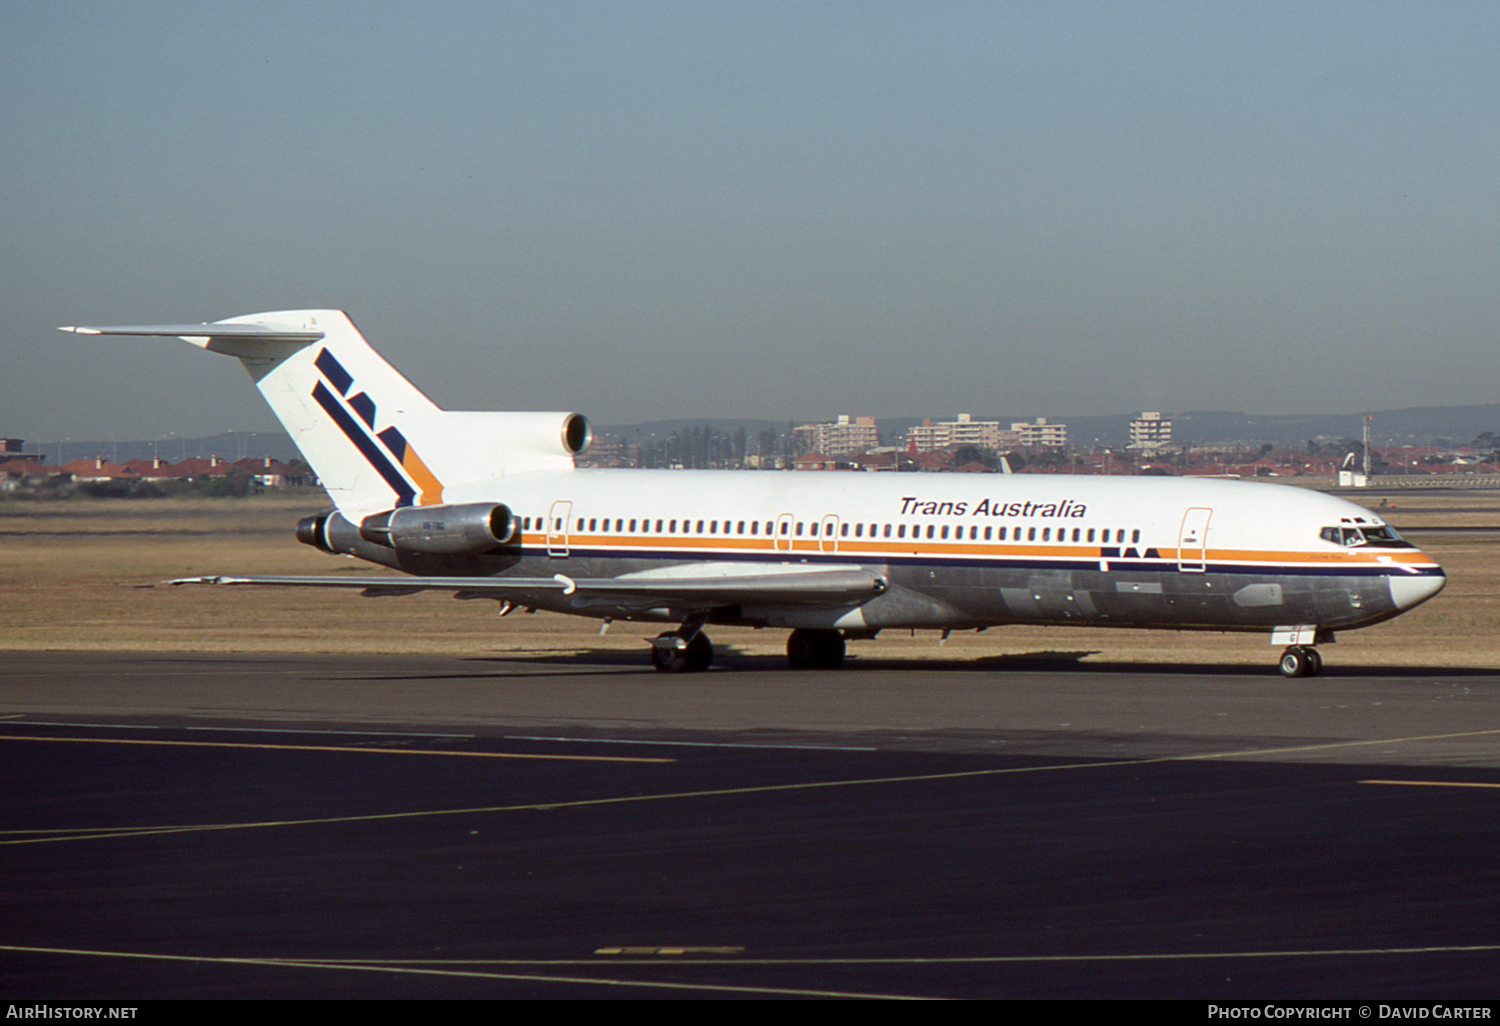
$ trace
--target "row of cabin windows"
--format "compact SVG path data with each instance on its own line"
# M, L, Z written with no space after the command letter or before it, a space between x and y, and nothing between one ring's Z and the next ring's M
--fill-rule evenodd
M839 538L965 540L965 526L911 524L908 535L908 524L841 523L839 527ZM654 534L728 534L762 536L761 521L699 521L683 520L681 533L676 519L656 519ZM1054 527L1001 527L972 525L967 527L967 541L1054 541ZM1059 542L1125 544L1127 529L1070 528L1055 528L1055 540ZM821 522L782 521L779 528L782 536L819 537ZM619 518L614 521L613 533L652 533L651 519ZM579 517L574 529L579 532L611 531L609 519ZM522 523L522 530L544 529L546 519L525 517ZM776 534L776 521L766 521L763 536ZM553 518L551 530L561 533L564 529L562 518ZM1140 542L1140 529L1129 531L1131 545ZM831 525L825 536L833 534Z

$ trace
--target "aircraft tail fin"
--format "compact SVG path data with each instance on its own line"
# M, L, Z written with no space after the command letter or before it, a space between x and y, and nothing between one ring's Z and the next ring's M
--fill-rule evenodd
M333 310L301 310L253 314L208 324L63 328L81 334L156 336L176 336L202 348L239 359L342 513L353 518L402 506L443 504L446 489L519 472L573 467L572 457L589 441L588 421L574 413L444 412L371 348L345 312Z

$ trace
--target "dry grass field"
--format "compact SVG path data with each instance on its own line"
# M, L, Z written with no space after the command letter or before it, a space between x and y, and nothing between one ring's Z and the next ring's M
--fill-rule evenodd
M224 573L305 574L385 571L317 552L294 541L296 519L327 505L320 491L305 491L238 499L100 500L37 501L0 498L0 649L74 650L563 654L607 650L647 654L641 639L662 630L657 625L617 623L601 638L597 621L522 611L500 620L488 601L457 602L437 594L371 600L347 590L220 588L164 585L170 578ZM1444 565L1450 582L1438 599L1390 623L1345 635L1326 654L1330 666L1500 667L1496 628L1500 623L1500 533L1419 534L1414 540ZM962 660L1033 653L1088 653L1090 660L1263 665L1269 672L1276 654L1263 636L1051 628L1007 628L954 635L940 648L937 632L885 632L877 640L851 645L851 656ZM1500 526L1500 490L1444 490L1354 496L1365 505L1396 504L1379 511L1399 528ZM782 653L786 632L720 628L711 631L716 645L759 656Z

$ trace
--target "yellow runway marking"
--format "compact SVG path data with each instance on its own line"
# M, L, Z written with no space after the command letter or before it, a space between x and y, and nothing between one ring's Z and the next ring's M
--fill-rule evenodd
M1500 729L1445 734L1322 743L1181 756L1165 756L1127 760L1097 760L1057 765L1045 765L843 780L831 780L561 801L450 809L437 809L272 821L144 827L103 828L65 836L36 836L0 841L0 846L177 833L376 821L452 815L469 815L527 811L547 811L635 803L889 784L922 782L1100 768L1115 768L1218 759L1246 758L1298 752L1397 744L1500 734ZM56 831L23 830L0 833L37 835ZM201 744L196 742L169 742L173 744ZM163 743L142 741L117 743Z
M321 746L281 744L100 738L0 735L0 740L86 743L132 745L201 747L380 754L441 756L475 758L495 758L628 763L673 763L675 758L651 757L621 757L520 753L469 752L455 751L364 747L356 746Z
M786 996L902 1000L918 1000L913 996L796 988L674 982L511 973L388 964L382 961L356 962L351 961L283 958L219 957L0 945L0 951L236 965L286 967L393 974L474 978L539 983L581 984L618 987ZM598 964L591 962L506 962L498 960L489 964L531 965Z
M540 969L589 966L634 967L661 966L657 959L460 959L456 960L354 959L201 956L11 945L0 945L0 951L23 953L288 968L298 968L546 983L770 995L915 1000L914 996L786 987L674 982L483 970L484 966ZM672 966L803 967L937 966L1233 960L1240 959L1362 957L1435 954L1489 953L1500 951L1500 944L1478 945L1434 945L1414 947L1302 949L1235 951L1122 953L1111 954L837 958L755 958L671 959Z
M1371 956L1390 955L1474 953L1500 951L1500 944L1410 947L1302 949L1233 951L1121 953L1116 954L868 957L864 958L766 958L744 957L703 958L670 958L670 965L773 966L971 965L976 964L1105 962ZM347 963L389 965L522 965L545 966L585 965L627 965L648 966L662 963L655 958L611 958L541 960L487 959L424 960L418 959L314 959L305 961L326 965ZM653 954L671 949L642 948L640 954ZM632 949L600 949L607 952Z
M1365 784L1412 786L1455 787L1488 788L1500 788L1500 783L1448 781L1398 780L1362 780L1358 783Z

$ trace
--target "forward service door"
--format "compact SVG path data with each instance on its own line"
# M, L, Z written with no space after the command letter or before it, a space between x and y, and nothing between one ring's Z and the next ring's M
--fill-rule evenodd
M569 554L568 527L572 505L571 501L562 500L553 502L549 511L546 533L547 554L551 558L567 558Z
M1206 560L1208 527L1212 512L1211 508L1193 507L1185 512L1180 529L1178 547L1178 567L1180 572L1204 572L1206 568Z

